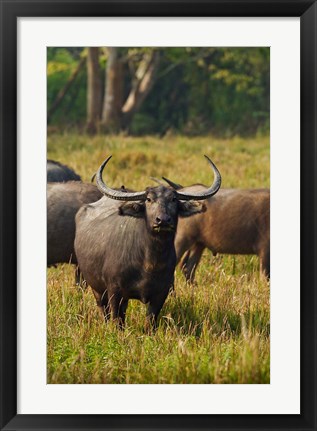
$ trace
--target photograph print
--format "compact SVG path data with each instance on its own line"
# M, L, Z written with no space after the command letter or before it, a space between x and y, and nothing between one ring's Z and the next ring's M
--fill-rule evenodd
M47 47L47 384L270 384L270 47L111 47Z

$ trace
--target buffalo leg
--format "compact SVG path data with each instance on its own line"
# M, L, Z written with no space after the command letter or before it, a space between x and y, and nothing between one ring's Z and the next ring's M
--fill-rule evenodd
M78 266L76 266L75 273L75 284L76 286L80 286L81 284L81 272Z
M190 250L187 250L185 254L182 257L180 261L180 267L182 270L185 276L184 269L187 266L187 262L190 254Z
M196 269L198 265L205 247L201 244L198 243L193 246L186 254L184 258L181 262L182 271L186 279L186 281L192 284L194 281Z
M146 319L146 330L149 331L152 329L156 330L157 328L158 317L161 310L168 294L167 290L166 294L162 295L158 298L155 298L155 300L150 301L148 307Z
M84 288L88 287L87 286L86 280L84 279L83 275L80 270L79 266L76 266L75 273L75 285Z
M126 312L128 305L128 300L124 300L122 299L119 306L119 315L118 320L119 318L119 323L120 329L124 329L125 322Z
M112 315L113 320L116 321L120 329L124 329L126 311L128 304L128 300L124 300L121 296L117 294L112 294L109 299L109 303Z
M260 254L261 270L266 277L269 278L270 278L270 250L268 249L262 250Z
M104 291L103 294L101 294L93 289L92 290L95 297L98 308L98 310L100 314L105 321L109 320L110 314L110 306L108 302L108 300L107 291Z

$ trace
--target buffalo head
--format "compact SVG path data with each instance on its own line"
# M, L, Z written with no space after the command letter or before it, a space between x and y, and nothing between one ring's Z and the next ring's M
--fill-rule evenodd
M187 217L205 210L205 205L201 201L213 196L219 190L221 183L221 177L217 168L209 158L205 156L213 170L215 177L214 181L211 187L201 192L193 194L183 193L161 185L157 187L149 187L141 192L126 192L112 189L105 184L102 178L102 173L106 165L112 156L109 156L100 167L97 173L96 178L98 189L106 196L112 199L124 201L119 208L119 214L123 216L128 216L140 218L144 218L149 231L154 235L165 235L170 233L175 235L178 217Z

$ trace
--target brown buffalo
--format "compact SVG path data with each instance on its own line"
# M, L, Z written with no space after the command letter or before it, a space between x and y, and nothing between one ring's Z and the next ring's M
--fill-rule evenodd
M259 256L262 272L269 278L270 272L270 189L222 189L214 196L205 201L206 209L204 213L198 214L188 219L179 220L175 242L177 260L180 264L187 281L194 282L195 272L205 247L210 249L214 255L219 254L254 254ZM180 185L164 178L172 187L185 193L193 193L205 190L205 186L199 184L184 188Z

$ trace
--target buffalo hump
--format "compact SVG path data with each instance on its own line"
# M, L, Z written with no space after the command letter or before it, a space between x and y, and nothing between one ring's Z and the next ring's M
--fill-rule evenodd
M77 174L74 171L74 170L65 165L62 164L56 161L50 160L48 158L47 163L47 182L60 182L77 181L81 181L81 177Z

